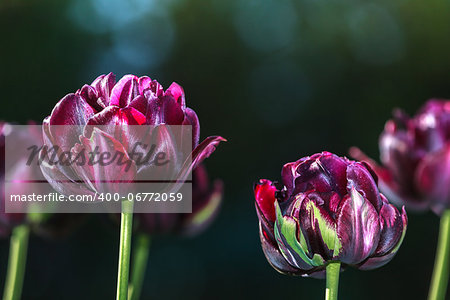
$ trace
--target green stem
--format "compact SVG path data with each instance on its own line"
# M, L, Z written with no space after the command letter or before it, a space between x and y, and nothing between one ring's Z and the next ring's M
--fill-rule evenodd
M325 300L337 300L338 294L339 276L341 263L339 262L330 262L326 267L326 285Z
M128 290L129 300L137 300L140 298L142 286L144 280L147 264L151 240L149 234L140 233L137 237L134 247L133 256L132 268L131 273L131 281Z
M133 202L126 200L122 202L121 224L120 233L119 259L118 264L118 274L117 289L116 300L127 300L129 271L130 258L131 246L132 226L133 216Z
M27 252L29 232L29 226L24 224L14 228L12 234L10 242L10 252L5 285L4 292L3 300L17 300L21 298L22 289L25 271Z
M446 209L441 217L439 236L436 255L434 269L428 299L431 300L444 300L445 298L448 282L449 273L450 257L450 209Z

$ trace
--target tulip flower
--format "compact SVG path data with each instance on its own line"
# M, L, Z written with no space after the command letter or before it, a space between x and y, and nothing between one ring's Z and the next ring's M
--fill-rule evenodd
M436 214L441 216L441 226L434 274L430 291L430 300L439 299L444 299L448 280L450 253L450 193L450 100L432 100L428 101L412 119L404 112L398 109L394 111L394 118L388 121L379 139L381 166L367 156L357 148L352 148L350 154L357 159L364 160L372 166L380 178L380 189L392 200L417 210L433 210Z
M72 164L68 166L63 164L42 164L41 169L49 182L60 194L89 194L111 192L124 194L135 191L133 183L148 179L148 174L155 171L150 164L141 165L130 153L138 142L157 145L179 169L157 170L178 182L186 180L189 173L214 151L217 145L225 139L219 136L212 136L199 143L200 131L199 121L195 112L186 106L183 89L175 82L166 90L156 81L144 76L139 78L133 75L126 75L116 82L114 74L100 75L91 85L85 85L75 93L69 94L59 101L50 115L44 120L43 127L45 145L49 147L58 146L61 152L71 153L77 156L85 150L89 153L99 146L102 153L114 153L119 152L127 164L111 164L106 166L99 164ZM127 299L128 279L133 208L131 201L122 201L121 230L117 299ZM189 160L183 161L180 157L179 143L174 140L168 125L189 125L192 129L192 152ZM130 125L153 125L151 134L144 135L130 131ZM179 186L177 182L167 189L174 192ZM116 181L123 181L127 184L117 185ZM48 160L48 152L41 155ZM54 125L73 125L61 127Z
M282 182L274 182L264 179L260 180L254 187L255 203L259 221L262 248L269 263L278 271L285 274L306 276L321 278L327 276L327 299L337 299L337 286L340 269L349 266L364 270L374 269L382 266L389 262L399 249L406 231L407 217L404 209L400 213L378 190L376 176L367 164L349 160L325 151L285 165L282 170Z
M44 142L48 149L56 146L63 152L70 152L74 155L91 152L98 146L101 153L120 153L130 166L114 163L106 166L99 164L72 164L68 166L63 164L42 164L41 168L46 178L55 189L62 194L89 194L111 192L125 192L117 189L124 188L126 185L117 185L116 180L128 180L130 183L148 179L149 173L155 172L151 164L139 164L137 160L139 156L133 158L130 154L138 143L143 141L145 145L154 143L178 166L184 164L179 159L177 145L166 125L188 125L192 127L192 151L190 164L175 179L182 181L198 164L212 153L223 138L218 136L212 136L199 143L200 127L198 118L195 112L186 106L184 92L178 84L174 83L165 91L159 83L145 76L139 78L133 75L126 75L116 83L114 74L100 76L90 85L85 85L75 93L69 94L59 101L50 115L43 121ZM149 125L155 128L152 133L144 137L141 132L132 131L129 125Z

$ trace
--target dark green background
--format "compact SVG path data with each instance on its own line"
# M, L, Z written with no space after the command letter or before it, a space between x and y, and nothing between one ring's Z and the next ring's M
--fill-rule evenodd
M48 115L58 100L103 73L148 75L168 87L173 80L185 87L187 103L200 116L202 137L219 134L229 139L206 161L212 177L223 177L226 187L223 209L214 224L202 235L193 239L173 237L154 237L142 299L181 298L204 299L262 298L322 299L325 281L283 276L274 271L265 260L260 245L251 184L261 178L280 179L280 171L283 164L324 149L345 156L350 146L357 145L373 157L378 157L378 137L393 108L401 107L411 114L429 97L450 97L450 7L442 1L396 0L368 1L308 0L303 1L273 0L169 0L135 0L127 2L118 0L54 1L4 1L0 2L0 118L22 124L31 119L39 121ZM67 239L50 240L35 236L31 237L23 297L27 299L114 299L119 230L105 219L92 217ZM381 269L365 272L349 269L342 273L339 292L342 299L426 299L433 264L439 219L431 213L417 214L409 211L409 228L402 247L392 262ZM8 252L8 240L0 240L0 286L3 286Z

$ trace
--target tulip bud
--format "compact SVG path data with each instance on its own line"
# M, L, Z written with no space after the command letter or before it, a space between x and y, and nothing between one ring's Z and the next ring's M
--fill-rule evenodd
M400 213L378 190L376 176L368 165L343 158L327 152L323 152L286 164L282 171L282 183L277 183L267 180L261 180L254 186L255 203L260 225L260 236L263 250L268 261L278 271L286 274L319 277L324 277L327 263L334 261L340 261L343 267L350 266L365 270L377 268L389 262L396 253L406 232L407 220L405 209Z
M417 210L425 210L430 208L439 215L446 209L450 208L450 100L429 100L412 119L401 110L394 111L394 118L386 123L379 142L382 166L377 165L374 161L367 157L357 148L351 149L351 155L355 158L369 162L380 177L380 189L392 200Z

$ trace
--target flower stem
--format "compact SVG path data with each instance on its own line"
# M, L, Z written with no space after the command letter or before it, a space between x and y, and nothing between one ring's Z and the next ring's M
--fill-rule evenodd
M142 286L144 280L147 264L151 240L149 234L140 233L137 237L134 247L133 256L133 260L131 274L131 281L128 290L129 300L137 300L140 298Z
M428 299L431 300L444 300L445 298L448 282L449 273L450 257L450 209L446 209L441 217L440 229L434 268Z
M329 263L326 267L326 285L325 300L337 300L338 292L339 278L341 262L334 262L334 261Z
M4 292L3 300L17 300L21 298L22 287L24 278L26 262L28 242L29 233L29 229L28 225L24 224L14 228L12 234L10 242L10 252L5 285Z
M120 233L119 257L118 266L118 274L117 289L116 300L126 300L128 291L129 266L130 262L131 242L132 231L133 209L133 202L126 200L122 202L121 224Z

